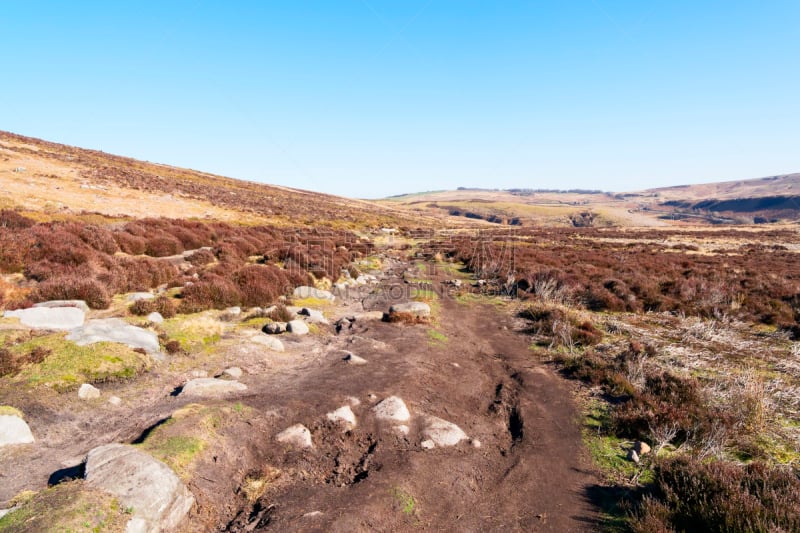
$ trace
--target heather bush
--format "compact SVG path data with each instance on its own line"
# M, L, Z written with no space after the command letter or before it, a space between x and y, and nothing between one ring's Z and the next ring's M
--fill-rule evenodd
M787 467L770 467L758 462L742 465L722 461L702 462L683 456L657 462L654 469L655 480L652 494L640 503L630 525L635 533L651 533L655 531L704 531L714 533L800 531L800 479L797 472Z
M18 365L12 353L8 349L0 347L0 377L13 374L18 371Z
M0 229L5 228L12 230L18 230L30 228L35 224L35 221L18 213L15 211L8 209L2 209L0 212Z
M155 307L152 300L146 299L137 300L130 305L128 309L130 313L139 316L145 316L155 311Z
M144 254L146 250L147 242L144 237L135 235L125 231L118 231L113 232L113 236L121 251L130 255L140 255Z
M242 297L242 305L250 307L266 305L274 301L291 287L288 278L282 270L272 265L248 265L234 272L231 277L238 287Z
M114 238L114 234L110 230L93 225L81 226L77 234L80 239L93 249L108 255L113 255L120 249Z
M176 237L166 233L162 233L148 238L146 242L145 253L152 257L166 257L179 254L184 251L183 245L181 243Z
M186 256L186 260L193 265L198 266L203 266L214 262L216 258L215 257L213 252L209 250L205 249L199 249L187 257Z
M235 283L221 276L213 274L207 274L199 281L185 287L181 294L181 302L178 308L179 313L192 313L210 309L222 309L232 306L241 305L242 295Z
M94 279L69 275L54 277L42 282L31 292L30 297L33 302L39 302L51 300L68 300L73 299L84 300L91 309L107 309L111 301L105 287Z

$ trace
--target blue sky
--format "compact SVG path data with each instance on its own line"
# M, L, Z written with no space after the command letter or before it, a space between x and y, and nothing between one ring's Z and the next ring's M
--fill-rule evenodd
M0 85L0 129L70 144L257 181L366 198L409 192L459 187L587 188L620 191L666 185L758 177L800 170L800 1L586 1L356 0L228 2L196 1L140 2L3 0L0 4L2 75Z

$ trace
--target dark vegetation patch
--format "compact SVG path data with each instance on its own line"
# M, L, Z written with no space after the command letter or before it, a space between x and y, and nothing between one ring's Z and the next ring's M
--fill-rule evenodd
M28 296L2 302L7 307L23 307L37 302L58 299L81 299L94 309L108 308L112 295L134 291L145 291L160 287L180 287L178 312L191 312L237 305L252 306L267 305L296 286L310 283L321 278L337 279L343 269L370 250L370 245L346 231L308 228L240 227L226 224L167 219L144 219L107 227L73 221L36 223L12 211L0 211L0 274L22 273ZM157 311L167 318L175 313L173 300L161 298L151 302L138 302L131 307L131 313L142 315ZM188 250L196 250L185 258L177 256Z

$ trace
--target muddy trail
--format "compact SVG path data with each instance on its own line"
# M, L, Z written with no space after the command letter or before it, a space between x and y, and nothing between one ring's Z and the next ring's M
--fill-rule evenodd
M230 360L250 370L243 379L249 390L223 398L200 400L204 405L241 406L248 415L229 417L186 481L197 502L181 530L204 531L592 531L598 529L598 513L587 496L595 481L588 458L583 456L578 416L568 384L532 357L522 325L506 312L476 300L467 304L443 294L437 301L432 322L419 324L387 323L363 312L387 310L389 305L410 295L411 286L401 280L408 264L395 261L379 285L366 294L354 295L328 312L334 317L363 316L338 328L332 324L322 333L286 346L290 355L276 356L271 367ZM2 478L4 500L21 490L81 475L81 460L91 448L110 442L138 443L182 406L199 401L173 394L184 378L155 370L137 385L120 385L117 391L138 398L127 411L101 413L84 405L54 406L31 395L19 398L38 437L35 447L4 456ZM468 437L453 446L425 447L425 425L431 416L457 424ZM375 417L374 405L392 395L403 399L411 415L404 431ZM310 429L313 447L300 449L276 441L276 434L297 423ZM344 427L325 415L348 404L357 420L355 427ZM365 365L345 361L349 353L366 359ZM260 484L256 494L246 486L254 479Z

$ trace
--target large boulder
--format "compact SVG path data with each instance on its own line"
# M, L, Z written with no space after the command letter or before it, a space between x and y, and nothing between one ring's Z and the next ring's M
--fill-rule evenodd
M219 396L246 390L247 386L237 381L214 378L195 378L187 382L182 388L180 394L183 396Z
M426 416L424 420L424 428L421 433L423 437L430 441L436 446L453 446L468 438L462 429L453 423L434 416Z
M408 302L406 303L400 303L392 305L389 310L389 314L407 314L418 318L431 316L431 309L429 305L423 302Z
M114 342L126 345L132 348L140 348L151 354L159 353L159 343L157 335L153 332L139 327L133 326L118 318L92 320L88 321L86 325L75 329L68 334L66 338L81 346L102 342Z
M41 302L33 304L33 307L57 308L66 307L72 307L77 308L83 311L88 313L90 309L84 300L53 300L51 301Z
M108 444L91 450L86 458L85 477L87 485L111 494L117 498L123 507L131 510L132 516L125 531L153 533L172 530L179 525L194 503L194 497L180 479L166 464L131 446L119 444Z
M396 396L391 396L378 403L373 409L376 419L394 422L407 422L410 418L410 413L406 405L402 399Z
M274 337L260 334L250 337L251 342L265 347L273 351L280 352L284 352L285 348L282 342L278 339Z
M78 307L36 307L11 311L5 311L3 315L6 318L18 318L23 325L35 329L58 330L71 330L79 327L84 324L85 312Z
M28 425L21 417L14 414L0 415L0 447L8 445L34 443L34 438Z
M293 297L298 299L311 298L333 301L335 300L335 296L331 292L308 286L302 286L295 288L293 293Z

